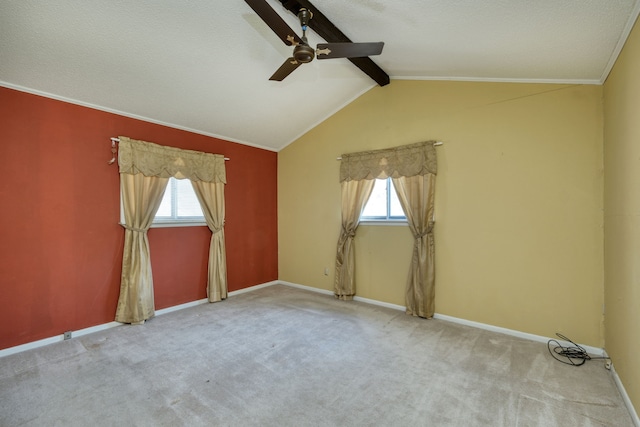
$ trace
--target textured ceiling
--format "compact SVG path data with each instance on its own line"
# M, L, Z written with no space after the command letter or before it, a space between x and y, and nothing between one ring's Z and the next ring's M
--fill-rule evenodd
M210 1L124 0L0 0L0 85L41 94L271 150L279 150L376 84L346 59L318 60L303 65L281 83L267 80L291 52L243 0ZM426 79L600 84L604 81L640 10L640 0L449 0L316 0L312 3L354 42L385 41L385 47L381 56L370 57L393 79ZM283 8L277 0L266 0L299 35L298 19ZM311 31L308 35L311 45L324 41Z

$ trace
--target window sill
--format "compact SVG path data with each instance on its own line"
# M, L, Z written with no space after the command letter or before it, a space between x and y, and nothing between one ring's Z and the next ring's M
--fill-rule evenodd
M207 226L206 222L202 221L180 221L178 222L167 221L163 222L154 222L149 228L163 228L182 227L205 226ZM120 225L124 227L124 223L121 222Z
M359 226L363 226L361 225L368 226L408 226L408 222L405 220L362 220L359 222Z
M152 223L151 228L159 228L180 227L204 226L207 226L206 222L204 221L160 221Z

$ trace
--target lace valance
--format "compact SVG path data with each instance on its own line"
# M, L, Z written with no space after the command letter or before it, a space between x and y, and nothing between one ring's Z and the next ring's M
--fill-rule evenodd
M355 153L343 154L340 167L340 181L380 179L389 177L396 178L402 176L413 176L437 173L437 166L436 151L434 145L435 141L426 141L392 148Z
M174 177L180 179L188 178L192 181L217 182L226 183L226 174L224 156L219 154L214 154L163 146L149 142L134 140L120 135L119 140L118 160L120 173L133 174L141 173L146 176L156 176L165 178Z

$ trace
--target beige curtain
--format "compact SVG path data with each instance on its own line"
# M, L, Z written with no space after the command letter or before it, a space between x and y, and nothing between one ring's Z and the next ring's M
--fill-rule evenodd
M153 281L147 232L159 207L168 182L168 178L148 177L141 174L134 175L122 173L120 177L122 200L125 224L125 236L120 293L115 320L124 323L139 323L153 316L154 312Z
M357 183L363 183L373 189L373 179L393 178L393 182L408 220L409 226L415 238L412 264L407 284L407 313L423 317L432 317L434 306L434 280L433 209L434 182L437 171L437 161L434 141L427 141L392 148L345 154L341 156L340 179L342 186L343 224L338 245L335 293L340 298L339 291L352 297L355 293L355 284L353 280L354 263L353 240L361 211L372 190L359 192Z
M207 294L209 302L216 302L227 298L227 282L226 255L224 235L225 206L224 199L224 184L220 182L215 183L200 181L192 181L192 185L201 205L204 215L207 224L212 233L209 252Z
M334 293L337 298L344 300L351 300L355 294L355 250L353 242L361 213L373 189L374 184L374 180L360 180L358 181L344 181L341 185L342 197L341 201L342 211L342 225L337 247L336 265L334 289Z
M408 221L409 227L414 237L414 244L412 258L406 288L406 313L412 315L427 318L433 317L434 311L435 287L434 242L433 229L435 182L435 174L427 174L422 176L400 177L392 179L395 189Z
M226 258L224 250L224 235L221 228L224 221L224 191L219 191L227 181L223 155L206 153L163 146L148 142L134 140L120 135L118 156L125 221L125 239L120 294L116 314L116 321L127 323L138 323L154 316L153 285L147 231L153 220L160 204L169 178L189 179L193 182L212 183L216 196L208 189L203 190L205 204L201 201L207 222L212 230L220 228L215 234L215 260L209 260L209 279L216 278L215 284L208 283L210 298L226 298ZM213 239L210 248L214 248ZM211 224L209 217L211 212Z

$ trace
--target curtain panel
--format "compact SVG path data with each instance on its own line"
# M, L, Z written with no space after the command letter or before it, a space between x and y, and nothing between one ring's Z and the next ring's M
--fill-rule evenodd
M191 182L195 193L200 203L207 225L212 233L210 244L208 267L207 294L209 302L217 302L227 298L227 281L226 258L224 235L225 205L224 200L224 183L213 183L201 181Z
M354 276L355 266L354 239L360 216L373 187L373 180L391 177L414 239L412 259L406 286L406 312L411 315L429 318L434 315L435 279L433 225L435 178L437 171L437 160L434 141L426 141L392 148L346 154L341 155L340 180L342 187L342 226L337 247L334 293L337 298L351 300L356 290Z
M414 238L413 253L406 285L405 301L406 305L406 313L415 316L426 318L430 318L434 316L435 282L435 261L433 229L435 184L435 174L428 174L423 176L401 177L392 179L398 198L407 218L408 225Z
M372 192L374 185L374 180L361 180L359 181L345 181L341 183L341 191L342 195L341 200L342 224L341 230L337 245L336 266L335 271L334 294L336 298L343 300L352 300L356 292L355 281L355 252L354 239L363 209Z
M126 174L121 174L120 178L122 201L123 205L125 234L122 267L120 291L115 320L124 323L140 323L154 316L154 296L149 247L147 232L161 203L169 178L149 177L139 174L134 175Z
M226 179L224 156L163 146L120 136L118 159L121 182L121 190L125 224L125 236L120 293L115 320L124 323L141 323L154 315L153 281L147 232L160 205L169 178L188 179L192 182L204 213L207 224L212 232L209 256L207 293L211 302L218 301L227 297L226 255L224 241L224 186Z

